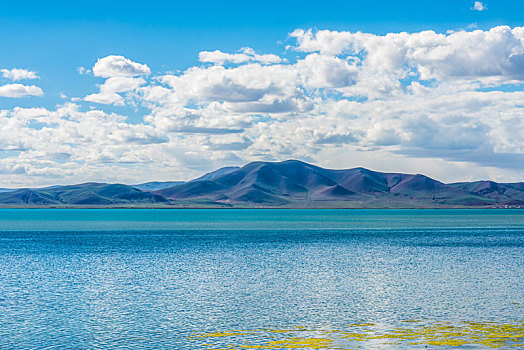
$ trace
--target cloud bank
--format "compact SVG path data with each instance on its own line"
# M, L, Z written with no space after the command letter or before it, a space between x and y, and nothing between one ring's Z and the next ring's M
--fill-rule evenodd
M487 178L498 180L523 180L524 154L524 28L502 26L488 30L460 31L443 34L432 31L378 35L368 33L298 29L289 34L290 46L282 53L258 53L248 47L232 54L217 50L199 52L199 63L177 74L155 73L146 65L121 56L113 55L98 59L92 68L93 76L106 79L98 87L99 91L60 106L55 110L36 108L18 108L0 111L3 127L0 132L1 168L7 181L33 183L97 180L129 182L186 179L216 167L258 160L278 160L296 158L335 168L361 166L383 171L422 172L446 181L454 181ZM145 112L141 121L131 123L124 115L105 111L107 105L142 108Z

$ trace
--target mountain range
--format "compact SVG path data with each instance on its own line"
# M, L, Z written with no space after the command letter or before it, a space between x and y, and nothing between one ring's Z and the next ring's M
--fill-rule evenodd
M499 183L491 181L466 182L446 184L420 174L384 173L361 168L341 170L326 169L297 160L290 160L281 162L253 162L241 167L222 168L190 181L150 182L136 185L89 183L67 186L56 186L34 189L10 189L0 193L0 206L70 206L177 207L261 207L304 208L420 208L473 207L524 207L524 182L514 183Z

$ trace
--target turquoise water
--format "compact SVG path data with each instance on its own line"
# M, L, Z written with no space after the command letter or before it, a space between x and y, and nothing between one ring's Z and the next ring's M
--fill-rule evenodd
M524 319L524 210L257 210L51 209L0 209L0 349L179 349L312 348L354 349L446 348L450 345L426 334L410 340L379 338L380 334L397 334L394 329L403 327L418 334L430 327L446 326L462 332L466 349L485 346L465 333L491 325L487 333L502 329L511 334L510 345L520 346L518 335ZM518 328L512 334L507 325Z

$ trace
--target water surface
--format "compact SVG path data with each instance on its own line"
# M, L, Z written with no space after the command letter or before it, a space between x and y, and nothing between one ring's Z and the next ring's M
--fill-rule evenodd
M19 349L113 349L322 348L352 349L359 345L363 348L443 348L460 345L466 348L497 347L523 344L517 334L524 333L524 210L206 210L102 209L0 209L0 348ZM503 339L506 343L480 342L487 339ZM469 339L464 344L452 343L456 339Z

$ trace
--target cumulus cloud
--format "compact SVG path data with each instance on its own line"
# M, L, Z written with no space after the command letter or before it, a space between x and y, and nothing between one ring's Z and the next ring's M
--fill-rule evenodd
M338 148L344 148L351 152L377 152L381 150L419 159L423 154L449 162L468 161L480 165L478 152L520 152L523 144L518 135L509 133L508 125L519 124L514 117L503 121L493 115L517 115L523 111L519 105L522 95L499 92L492 93L477 91L481 88L520 82L524 32L522 28L497 27L487 31L438 33L430 31L381 35L348 32L297 30L290 35L298 40L295 50L306 54L293 62L282 62L266 65L256 64L240 53L233 56L217 52L214 60L210 57L200 60L217 63L210 67L193 67L180 74L162 76L158 81L164 86L145 86L141 92L152 110L146 121L164 130L214 134L225 132L221 127L225 125L249 140L241 150L236 150L236 156L242 159L252 159L257 155L270 155L279 159L291 156L320 160L319 155L336 154ZM220 65L235 62L238 66L226 68Z
M227 62L234 63L243 63L249 61L250 57L245 54L241 53L232 54L223 52L218 50L213 51L203 51L199 53L199 61L206 63L213 63L222 65Z
M479 1L475 1L473 6L472 9L476 11L482 11L487 10L487 6L481 2Z
M141 78L119 77L113 77L106 80L104 84L100 85L100 92L95 94L88 95L83 99L86 101L104 104L124 105L124 99L119 93L131 91L137 89L141 85L145 83L145 80Z
M106 78L117 77L132 77L144 75L148 75L151 73L150 69L147 65L134 62L122 56L112 55L106 57L98 59L94 66L92 70L94 75L100 77Z
M299 71L301 76L304 80L304 85L313 88L335 88L349 86L355 84L358 73L358 69L355 65L337 57L330 56L313 53L305 57L305 59L301 60L297 63L297 68Z
M264 54L262 55L256 54L254 50L250 48L243 48L240 53L236 53L232 54L223 52L219 50L211 51L203 51L199 53L199 61L206 63L212 63L222 65L229 63L237 64L249 62L259 62L265 64L270 64L279 63L283 61L279 56L272 54Z
M348 89L345 93L364 95L372 98L401 93L404 85L403 81L407 79L439 83L454 80L460 80L479 83L487 86L503 82L520 81L524 80L524 31L522 27L513 28L502 26L487 31L477 30L469 32L463 31L441 34L430 30L416 33L391 33L384 35L361 33L327 31L297 30L290 34L299 42L295 50L339 57L352 58L357 61L359 80L354 89Z
M342 32L326 30L320 30L315 32L311 29L307 30L297 29L288 35L297 40L298 44L295 48L297 51L310 52L320 52L321 54L334 55L339 55L348 51L356 51L359 49L352 45L356 44L355 40L355 36L362 35L361 33Z
M91 71L91 70L86 68L82 66L81 66L77 68L77 72L82 75L86 75L92 72Z
M103 104L111 104L121 106L125 104L124 98L120 93L133 91L146 82L143 78L137 76L146 76L151 73L150 69L147 65L134 62L122 56L111 55L98 60L94 66L92 71L95 76L107 78L105 82L99 86L99 92L85 96L83 101L93 102ZM88 70L82 67L78 68L79 74L87 74Z
M28 176L35 178L61 177L71 179L71 181L94 180L100 176L99 182L118 175L123 168L147 164L155 152L159 152L158 147L169 141L164 134L159 134L153 127L142 124L134 125L125 122L126 117L97 110L82 111L80 105L68 103L53 110L42 108L16 108L0 113L1 126L0 133L0 149L4 150L3 157L0 161L0 168L10 169L23 168ZM115 172L107 168L107 164L113 164ZM106 172L113 172L108 178Z
M246 48L232 54L219 51L202 51L199 56L200 62L182 72L151 76L149 67L120 56L110 56L100 59L93 69L93 75L106 78L98 87L99 91L84 97L85 101L103 104L140 106L146 112L142 120L127 122L125 116L102 111L102 106L83 106L82 102L60 106L54 110L39 108L18 108L0 111L0 149L6 150L0 162L0 169L24 169L26 177L37 180L57 176L68 179L126 181L187 179L213 168L256 160L277 160L297 158L327 166L340 167L362 166L385 171L423 172L445 181L467 180L472 178L520 179L524 167L524 93L524 28L500 26L487 30L449 32L445 34L429 31L380 35L356 32L297 30L289 35L296 41L289 61L272 54L260 55Z
M39 78L36 73L36 72L24 69L18 69L15 68L11 69L0 69L0 73L1 72L3 77L14 81L23 80L28 80L37 79Z
M12 84L8 84L6 85L0 86L0 97L18 98L30 96L43 96L43 92L42 89L34 85Z
M235 68L227 68L220 66L213 66L208 68L196 67L191 68L181 75L169 75L163 76L160 80L165 83L173 90L169 91L180 100L197 102L214 101L243 102L258 100L264 96L267 91L271 89L274 67L262 66L258 64L248 64Z

